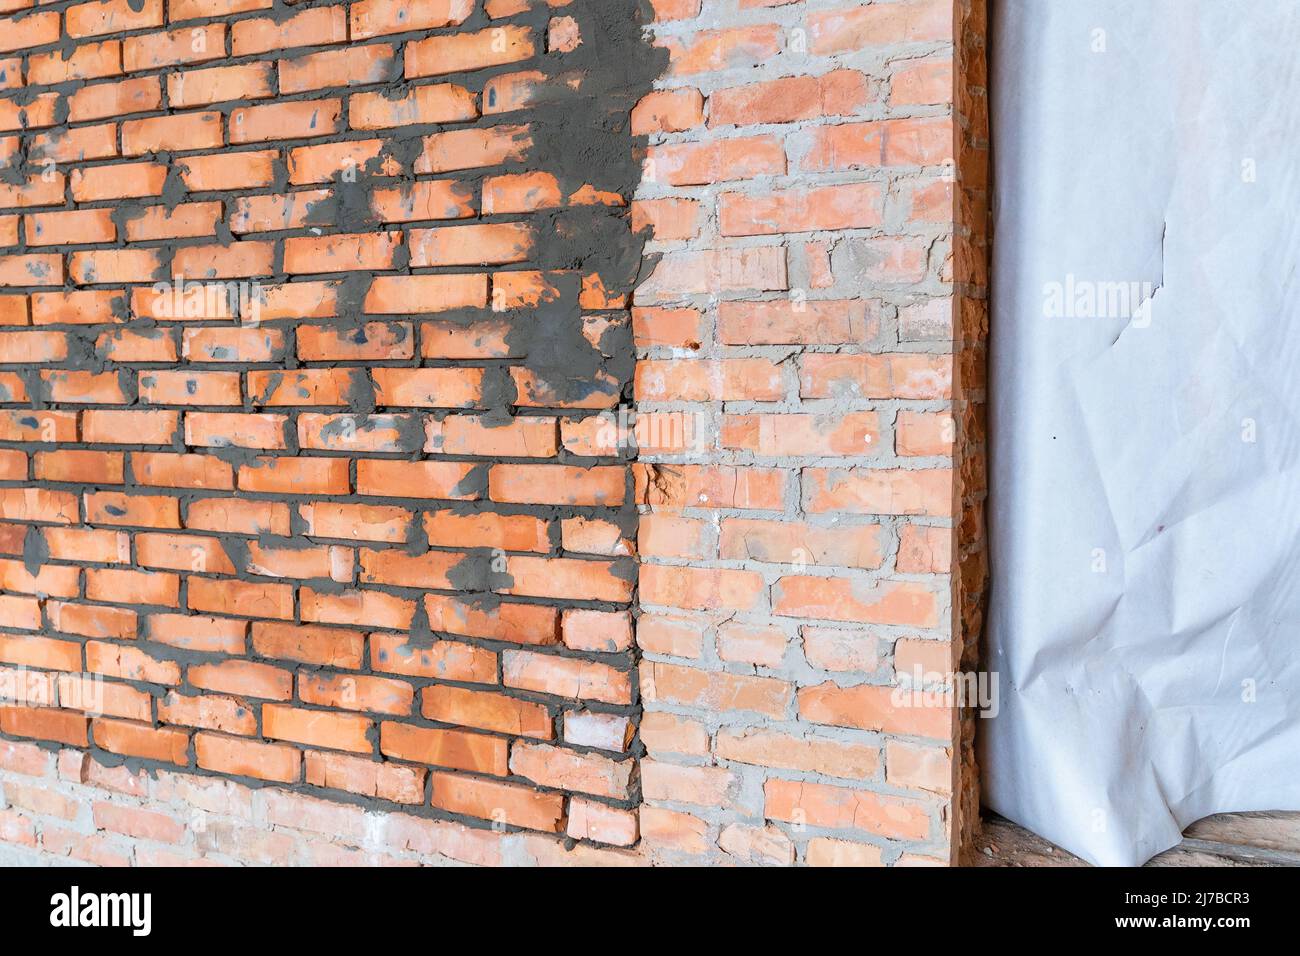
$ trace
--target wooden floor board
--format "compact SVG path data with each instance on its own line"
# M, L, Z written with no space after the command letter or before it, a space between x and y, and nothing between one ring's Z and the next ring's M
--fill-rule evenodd
M1200 820L1187 829L1183 843L1157 856L1145 865L1155 867L1245 866L1252 867L1300 866L1300 813L1262 813L1220 814ZM969 865L984 867L1070 867L1089 866L1086 862L1012 822L994 815L986 815Z

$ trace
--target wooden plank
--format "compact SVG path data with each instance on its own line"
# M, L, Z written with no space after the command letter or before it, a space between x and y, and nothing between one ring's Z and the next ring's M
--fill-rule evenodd
M1293 850L1298 814L1268 813L1224 814L1201 821L1188 830L1183 843L1160 854L1145 865L1153 867L1243 867L1300 866L1300 852ZM980 867L1082 867L1090 864L1002 817L985 816L972 853L964 865Z
M1207 842L1260 848L1300 854L1300 813L1268 811L1262 812L1219 814L1204 818L1191 825L1185 832L1185 838Z
M1079 867L1088 865L1085 861L1055 846L1043 838L1001 817L984 817L982 828L976 839L976 848L967 865L982 867Z

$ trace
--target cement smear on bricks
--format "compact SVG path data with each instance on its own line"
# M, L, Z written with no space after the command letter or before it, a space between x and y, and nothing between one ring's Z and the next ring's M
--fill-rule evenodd
M538 3L519 13L454 0L440 28L402 33L399 26L366 38L393 48L376 77L335 76L319 89L284 96L218 97L196 112L219 113L233 147L222 154L170 137L167 149L74 158L76 171L98 159L165 168L161 187L113 201L108 217L116 240L73 247L54 280L44 259L29 262L35 296L115 286L107 311L39 325L66 343L64 355L20 376L30 408L55 413L85 409L60 384L117 376L120 397L89 409L172 415L164 440L134 441L127 425L110 439L4 435L28 461L21 479L73 504L70 523L126 541L122 553L81 555L48 546L51 514L6 502L2 517L25 522L18 563L30 577L84 563L72 601L108 601L134 615L135 625L108 674L153 701L125 745L122 713L85 722L70 738L103 765L155 771L178 762L195 775L220 774L257 789L264 758L291 758L298 772L274 784L368 807L461 820L469 826L517 827L509 801L570 791L564 769L530 780L486 755L498 717L426 718L419 701L444 683L493 693L492 706L538 707L552 727L542 738L563 745L565 714L581 712L637 721L632 641L595 651L561 642L566 611L595 611L620 621L633 603L636 514L624 449L556 447L539 460L583 471L622 468L622 495L571 496L562 485L495 498L493 473L501 465L544 469L532 448L482 455L463 440L448 454L429 436L472 419L492 435L544 420L556 437L602 409L630 405L634 357L627 303L642 274L644 235L633 232L627 208L642 166L628 116L666 67L667 55L644 38L650 7L632 0L578 0L555 12ZM471 221L528 223L533 242L524 259L486 267L497 276L536 269L535 294L448 308L426 299L418 311L375 304L377 278L464 275L475 266L411 265L412 235L425 215L381 215L386 202L418 204L420 187L440 181L415 172L429 137L460 130L524 125L530 130L521 155L489 164L451 163L450 199L475 206ZM443 800L434 776L418 769L423 795L417 807L344 777L303 781L300 763L348 753L342 738L271 738L259 700L283 700L256 682L285 680L404 683L412 696L406 711L290 700L326 729L335 714L361 721L374 768L406 766L385 758L384 728L410 725L432 734L430 768L513 786L504 817L475 808L475 797ZM158 110L134 110L123 123L188 113L169 106L169 74L257 64L281 52L280 68L312 55L364 48L306 23L342 5L276 2L267 9L212 19L135 24L125 34L61 35L29 56L54 48L64 63L87 45L224 23L223 50L181 53L142 71L165 91ZM315 318L260 322L234 308L227 323L181 323L138 307L136 293L179 276L183 281L257 279L260 310L306 282L321 283L335 305ZM121 68L4 95L18 108L54 94L57 109L36 147L26 121L3 182L20 191L54 167L83 124L66 127L68 99L87 87L119 82ZM504 32L527 36L535 55L445 74L413 71L411 49L424 40ZM439 469L467 466L442 492L418 493L426 472L412 472L409 487L376 485L348 463L343 485L276 482L272 473L297 461L324 469L341 454ZM465 121L402 122L376 130L347 123L362 93L408 103L444 83L468 92L479 106ZM233 140L237 118L273 103L331 102L341 102L338 131L324 140L287 129L288 146L270 138ZM378 269L340 256L308 269L285 266L290 244L313 236L371 236L403 236ZM481 381L473 401L383 392L380 374L407 369L475 370ZM558 201L494 214L481 209L485 186L527 172L553 177ZM192 329L271 329L280 359L217 350L205 359L188 353ZM90 628L62 631L33 584L41 626L91 671L115 638ZM520 648L548 667L596 666L571 692L564 676L503 687L502 654ZM223 205L210 227L128 244L128 232L156 215L181 216L214 199ZM324 182L303 175L298 159L323 142L358 146L376 139L379 147L363 162L341 164ZM279 223L234 225L237 208L317 188L330 191ZM489 80L532 68L538 95L523 111L489 112ZM190 186L219 154L228 174L254 181L252 155L271 150L269 177L236 193ZM613 748L571 744L564 759L596 775L634 759L638 745L626 740ZM338 636L373 631L369 658L346 664L313 650L319 631ZM41 472L64 447L121 472L121 481L65 470L52 479ZM245 770L206 762L196 747L204 735L250 744ZM241 56L241 26L265 19L284 32L282 50ZM579 784L617 815L639 804L635 772L625 785ZM304 628L296 658L266 654L258 637L280 621ZM607 556L567 544L565 528L587 522L615 529ZM547 49L550 20L561 13L582 39L567 52ZM332 359L319 351L304 359L302 334L314 324L336 333ZM226 625L250 618L225 652L204 632L214 611ZM177 612L194 616L196 634L179 641L152 623ZM594 588L547 584L550 560L565 574L599 573ZM159 708L177 695L206 710L187 726ZM347 375L337 396L320 401L310 386L333 368ZM228 417L215 427L251 429L196 441L203 414ZM587 685L601 669L628 689L587 696ZM147 267L119 267L112 251L150 249ZM5 734L48 720L51 715L15 711ZM199 275L181 275L181 256L202 247ZM96 583L108 571L149 600ZM514 531L535 522L545 535L525 546ZM426 228L453 228L468 217L434 215ZM14 255L49 253L27 233ZM465 336L468 344L439 353L440 334ZM509 569L521 559L543 561L522 580ZM393 535L363 526L372 519L406 525ZM234 400L212 401L234 374ZM226 265L233 252L268 265ZM390 571L390 551L417 563ZM216 607L212 581L241 582L224 590ZM36 652L13 652L26 663L42 663ZM127 0L133 14L147 13L144 0ZM45 419L11 427L37 433ZM185 393L159 398L176 381ZM503 328L499 349L486 341Z

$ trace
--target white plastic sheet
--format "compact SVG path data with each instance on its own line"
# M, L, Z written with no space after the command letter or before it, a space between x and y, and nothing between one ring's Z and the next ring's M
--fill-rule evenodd
M986 661L998 675L1000 711L979 727L984 800L992 809L1097 864L1136 865L1178 842L1185 826L1211 812L1300 808L1300 284L1300 2L1282 0L1003 0L994 5L992 81L996 197L992 329L990 527L993 577Z

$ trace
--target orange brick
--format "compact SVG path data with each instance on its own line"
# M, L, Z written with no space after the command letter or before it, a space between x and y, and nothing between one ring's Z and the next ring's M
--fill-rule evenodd
M347 12L341 5L304 10L286 19L268 18L243 19L236 22L232 30L232 50L234 57L302 46L312 46L346 42L348 38Z
M433 806L454 813L461 813L489 820L502 820L506 823L526 828L557 833L563 826L563 795L538 792L532 788L441 773L431 773Z
M238 655L244 653L247 623L239 620L198 615L168 614L150 614L146 620L146 628L150 640L187 650ZM205 540L186 536L155 536L140 536L154 539L172 538L179 542Z
M22 630L39 630L42 625L40 603L34 598L29 598L6 595L0 595L0 617L8 626Z
M180 528L178 498L135 494L131 495L114 492L94 492L86 495L86 515L89 522L96 524L163 528Z
M769 235L816 231L839 231L850 229L877 227L881 222L883 213L883 189L876 183L859 183L800 190L791 190L755 195L725 192L719 199L720 232L727 236Z
M29 58L27 80L30 85L49 85L78 80L102 78L121 74L121 40L111 39L105 41L77 44L65 59L63 51L57 50L48 53L32 54Z
M164 22L163 0L93 0L69 8L66 12L66 28L69 35L75 37L98 35L158 26ZM57 40L57 21L56 17L56 36Z
M279 329L210 327L197 329L185 329L182 334L182 354L191 361L212 362L270 362L278 360L281 356L284 345L283 333Z
M481 308L487 305L487 275L419 275L415 276L380 276L373 281L364 303L366 312L380 314L422 312L438 312L469 308Z
M433 551L412 555L396 549L376 550L364 549L360 552L361 582L410 587L422 586L450 589L454 587L448 575L466 559L464 554L453 552L437 552Z
M19 255L0 256L0 286L49 286L62 284L63 279L63 267L61 257L44 254ZM75 281L82 281L84 274L77 267L78 257L96 255L87 253L75 253L72 258L71 271ZM153 253L143 253L141 257L153 260ZM105 281L115 281L106 277Z
M94 86L84 86L68 98L69 118L75 122L94 120L130 113L146 113L160 107L162 100L162 88L157 77L141 77L134 79L124 79L119 83L98 83Z
M479 608L473 603L447 596L430 594L425 596L424 603L433 630L527 645L553 645L559 642L559 610L542 605L504 602L489 608Z
M306 674L299 677L298 697L306 703L335 709L370 712L401 716L410 715L414 704L414 688L406 682L385 678L362 676Z
M186 445L201 447L236 447L266 449L282 449L286 447L285 430L289 420L285 416L269 414L226 413L214 412L187 412L184 417L184 432Z
M533 246L533 230L530 225L519 223L502 223L412 230L409 237L412 266L447 266L495 264L527 261Z
M899 582L883 581L867 584L847 579L790 575L780 579L773 589L773 610L779 615L831 620L927 627L935 626L937 619L935 594L923 585Z
M393 189L375 189L371 195L371 206L378 219L386 223L395 223L421 220L466 218L474 215L475 207L473 191L464 184L449 180L421 181Z
M184 766L189 764L188 752L189 737L186 732L168 728L157 728L144 724L113 720L97 719L92 722L92 729L97 745L108 751L124 755L162 761Z
M219 147L223 145L222 126L222 115L217 112L202 112L127 121L121 124L122 152L124 156L133 156L165 150L172 151L183 151Z
M370 635L372 667L376 670L416 677L432 677L469 683L492 684L496 682L497 655L478 647L445 640L437 642L430 648L417 648L410 645L405 635L387 635L375 633Z
M339 754L309 751L306 755L305 774L306 782L315 786L343 790L406 804L419 804L423 802L426 771L420 768L384 763Z
M508 651L503 652L503 682L509 687L568 698L595 700L613 704L625 704L631 702L631 682L628 674L600 663L540 654L528 651Z
M639 834L638 818L636 813L587 800L574 798L570 803L566 832L572 839L584 839L619 846L630 846L637 841Z
M473 33L430 37L407 44L405 73L408 78L470 71L530 59L536 52L536 44L529 28L519 25L511 25Z
M939 527L926 527L914 525L904 525L901 530L899 547L896 563L897 570L904 573L946 573L950 570L953 541L953 533L951 529Z
M875 412L847 412L834 420L817 414L724 415L722 423L721 445L725 448L749 451L761 456L788 457L869 456L881 454L879 418Z
M642 98L631 113L632 131L636 135L685 131L703 123L703 98L699 91L691 88L653 91Z
M207 156L188 156L178 164L184 184L191 190L198 191L256 188L271 185L274 178L274 163L278 156L277 151L263 150L233 152L225 151L219 154Z
M261 99L273 95L272 86L273 66L264 62L234 66L220 66L172 73L167 76L168 101L173 108L188 108L238 100Z
M84 747L88 745L88 735L89 719L79 714L64 711L17 706L0 706L0 731L8 735L54 741L74 746Z
M191 577L188 584L188 607L193 610L262 618L289 619L293 617L293 591L291 585L254 582L242 582L209 578Z
M774 718L786 717L793 698L793 687L779 679L701 670L697 668L660 662L643 662L641 674L643 694L647 700L714 710L739 711L753 711Z
M362 662L364 637L360 632L324 627L301 626L271 622L255 621L252 626L252 645L257 654L266 657L348 669L360 669Z
M414 6L400 0L363 0L350 6L351 39L358 40L384 35L442 28L464 22L474 10L474 0L430 0Z
M378 404L389 406L457 408L479 405L482 395L483 372L478 369L423 368L419 369L377 368L372 371Z
M127 239L132 242L163 239L213 236L216 232L216 225L222 218L221 203L210 202L206 203L187 203L169 209L165 206L154 206L147 209L138 217L129 219L126 224Z
M380 726L380 749L385 755L408 761L500 776L507 775L507 743L504 738L462 731L420 727L385 720Z
M36 521L65 524L71 524L77 522L78 508L77 496L71 493L32 488L0 488L0 519L11 521Z
M122 53L125 72L133 72L221 58L224 54L226 26L223 22L148 35L127 37L123 42Z
M176 274L204 279L223 278L241 278L269 275L274 272L275 249L273 243L253 241L245 239L226 246L188 246L175 250L172 259L172 268Z
M163 661L133 647L95 641L86 644L86 671L129 680L170 685L180 684L180 667L172 661Z
M331 134L338 131L341 112L341 101L334 99L296 102L289 102L238 108L229 117L230 142L238 144L289 138L306 138Z
M195 747L198 766L223 773L288 783L296 782L301 777L302 765L301 752L293 747L281 744L266 744L210 733L201 732L195 735Z
M454 84L443 83L415 87L400 99L391 99L383 93L370 92L354 94L349 100L349 122L352 129L383 129L406 125L454 122L475 119L478 114L476 97L471 91Z
M599 754L577 752L548 744L517 742L511 747L510 766L511 772L542 785L617 799L627 799L634 762L630 760L614 760Z
M409 359L414 355L415 345L411 325L403 323L386 323L372 322L355 329L340 329L308 325L299 326L298 335L298 356L307 361L368 360L375 361ZM397 371L408 372L412 370L374 369L372 375L389 374ZM365 383L362 376L353 379L356 388ZM408 404L404 402L386 401L381 404L391 405Z
M369 753L372 749L367 735L372 726L371 721L363 717L333 713L322 710L309 710L267 703L262 709L264 737L352 752Z
M30 245L61 245L97 242L112 242L117 234L109 209L44 213L24 216L24 225Z
M238 480L241 491L299 494L347 494L350 490L348 461L344 458L302 458L269 457L257 459L254 463L240 466Z
M406 541L413 513L402 508L380 505L329 503L312 503L300 506L300 513L307 526L307 534L314 537L399 543Z
M213 730L244 736L250 736L256 734L256 721L253 711L237 699L210 695L184 695L171 690L167 696L158 702L158 718L161 723Z
M285 503L242 500L233 498L214 498L193 501L187 506L186 527L197 529L227 533L288 535L290 531L290 509Z
M121 453L64 450L54 452L38 452L33 458L35 476L39 480L88 483L122 484L124 457Z
M415 611L414 602L378 591L358 589L332 594L323 593L303 587L300 600L302 618L306 621L332 624L359 625L406 631L410 627Z
M359 374L350 369L314 368L294 371L252 371L247 374L247 388L253 404L258 406L305 405L348 405L347 397Z
M738 27L700 32L684 40L674 36L663 44L669 49L671 72L675 75L686 75L732 68L753 67L774 57L780 50L780 31L776 25L757 25L748 27Z
M854 829L892 838L920 840L928 837L930 830L930 816L926 806L919 801L816 783L770 779L765 786L765 812L768 818L783 821L798 820L812 826L839 829Z
M559 465L502 465L493 466L489 475L489 495L493 500L505 502L585 505L618 505L624 501L626 493L625 485L627 473L623 468L612 466L594 466L589 468Z
M191 666L188 673L190 683L198 688L236 695L283 701L292 699L293 673L266 664L239 660L227 660L220 663Z
M812 52L821 55L860 50L871 46L948 40L952 39L953 21L951 8L939 0L915 0L888 5L829 10L810 15L808 21Z
M392 268L396 251L402 245L402 233L397 232L319 237L298 237L285 239L284 268L287 273L329 273L353 270L375 270Z
M532 144L528 128L524 126L501 125L482 129L465 129L433 134L425 138L423 153L416 159L414 168L416 173L433 173L500 165L507 162L523 160Z
M6 441L74 441L76 436L76 423L68 413L47 412L43 413L32 413L16 410L4 410L0 415L0 436ZM26 478L26 467L22 475Z
M133 471L138 482L143 485L197 489L233 489L234 485L232 466L216 457L194 454L133 452L131 458Z
M804 170L819 171L862 169L896 166L933 166L953 163L955 145L952 120L944 118L917 118L866 122L817 127L812 133L812 144L802 160Z
M451 724L473 727L517 736L551 739L553 735L553 722L547 708L540 704L486 691L478 691L447 685L428 686L422 693L421 713L428 719Z
M137 632L137 614L130 609L101 606L70 604L62 602L48 602L47 609L51 624L56 631L94 638L134 639Z
M71 178L71 193L78 202L101 200L161 196L167 175L167 167L161 164L149 162L86 167L73 170Z
M839 470L811 468L804 471L804 504L807 511L819 513L834 511L861 514L882 514L948 516L952 510L952 476L948 469L905 469Z
M177 607L179 603L179 578L176 574L146 572L121 569L103 569L93 568L86 571L86 596L91 600L109 602Z
M7 663L52 670L77 671L81 670L81 650L77 643L32 635L0 635L0 659Z
M340 50L322 52L291 59L283 59L278 62L279 92L284 95L346 85L363 85L387 81L401 70L393 47L386 44L351 46Z
M84 441L93 443L170 444L179 420L178 413L169 411L94 410L84 413L82 423Z
M820 685L801 689L798 698L800 716L806 720L827 725L873 730L892 734L927 737L948 740L953 729L955 709L951 701L925 699L914 704L908 697L900 704L893 699L893 687L870 685L844 687L828 682Z
M76 370L64 371L47 371L41 373L42 383L52 401L85 404L125 404L129 402L124 385L131 378L110 372L100 373Z

